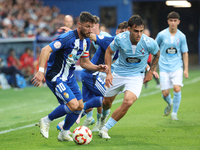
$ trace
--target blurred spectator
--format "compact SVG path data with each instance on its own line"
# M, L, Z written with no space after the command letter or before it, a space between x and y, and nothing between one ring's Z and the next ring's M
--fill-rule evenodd
M3 73L6 75L10 75L13 80L13 84L11 81L12 85L10 86L13 86L15 88L21 88L19 84L16 82L22 78L19 79L19 76L23 78L23 82L25 82L24 78L23 77L23 73L15 67L13 66L9 67L1 65L2 60L3 61L1 57L0 60L0 74ZM23 86L24 88L24 85Z
M9 67L13 66L17 68L18 69L22 68L21 67L21 62L20 61L15 54L15 53L14 49L10 49L9 51L9 55L7 59L7 66Z
M33 52L30 48L26 48L25 51L26 52L22 54L20 58L21 65L22 67L21 66L22 71L27 75L25 76L32 76L34 72L34 68L33 64L34 60L33 56Z

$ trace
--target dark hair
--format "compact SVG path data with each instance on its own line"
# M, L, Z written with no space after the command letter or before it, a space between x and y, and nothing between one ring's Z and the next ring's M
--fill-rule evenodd
M173 11L169 13L167 17L168 19L172 18L176 19L180 19L180 16L177 12Z
M118 29L124 29L128 28L128 23L129 22L125 21L123 22L118 25Z
M138 15L133 15L128 21L128 26L131 27L134 25L137 26L139 26L143 25L145 28L145 24L141 17Z
M93 17L95 21L94 23L97 24L101 23L100 22L100 20L98 16L94 15L93 16Z
M95 20L93 16L88 12L81 12L80 16L79 17L79 21L82 23L86 22L95 23Z

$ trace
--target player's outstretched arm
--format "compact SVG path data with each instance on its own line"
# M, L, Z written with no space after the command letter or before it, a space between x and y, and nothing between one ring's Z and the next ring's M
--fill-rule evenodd
M103 64L97 65L95 65L92 63L91 62L89 59L90 58L80 58L80 66L85 69L88 70L94 71L107 72L108 70L108 66L106 65L101 65Z
M95 42L96 42L96 34L91 33L89 38L91 38L89 39Z
M63 26L64 27L60 27L60 29L65 30L65 33L71 30L69 27Z
M188 52L184 52L186 53L183 53L183 57L184 69L184 75L186 79L189 77L188 70Z
M144 79L144 83L146 83L150 81L151 79L152 81L153 72L156 71L156 66L157 66L160 55L160 49L154 56L154 57L151 64L150 69L146 75Z
M32 79L31 81L34 86L39 86L44 79L44 71L45 65L49 57L49 56L52 51L51 47L48 45L44 47L41 51L39 58L39 69L38 71Z
M106 78L105 83L108 88L110 87L111 84L112 86L113 75L112 77L111 71L112 57L113 52L114 53L109 45L107 49L106 48L105 57L105 64L109 67Z

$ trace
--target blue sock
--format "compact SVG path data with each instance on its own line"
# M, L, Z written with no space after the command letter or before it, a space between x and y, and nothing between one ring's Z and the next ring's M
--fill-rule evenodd
M88 101L84 103L84 110L86 110L90 108L99 107L103 106L102 105L103 97L99 96L98 97L94 97Z
M102 117L105 118L109 112L110 110L111 109L105 110L104 111L102 107Z
M87 113L87 118L91 118L93 115L93 110Z
M165 101L169 104L171 104L171 95L170 94L166 97L163 96L163 93L162 96Z
M48 116L50 120L53 120L63 116L67 114L73 113L72 112L68 107L67 105L63 104L61 105L60 105L51 112Z
M181 99L181 91L177 93L175 92L174 91L173 105L173 113L177 113L180 105Z
M99 119L100 119L102 114L99 114L97 111L97 123L99 123Z
M110 117L106 124L105 125L105 126L108 130L112 128L117 122L118 121L116 121L112 118Z
M74 111L73 113L66 115L65 122L63 128L65 130L69 130L70 128L74 123L77 119L81 111Z

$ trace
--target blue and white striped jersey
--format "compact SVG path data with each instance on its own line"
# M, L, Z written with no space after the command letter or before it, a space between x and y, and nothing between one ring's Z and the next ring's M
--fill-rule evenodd
M48 45L52 48L53 52L50 55L49 59L47 63L46 79L52 81L56 81L58 77L59 78L63 81L65 81L69 79L73 74L73 72L75 69L75 64L81 56L83 58L88 58L89 56L90 39L88 38L81 40L79 38L77 30L72 30L59 36L52 42Z

